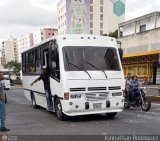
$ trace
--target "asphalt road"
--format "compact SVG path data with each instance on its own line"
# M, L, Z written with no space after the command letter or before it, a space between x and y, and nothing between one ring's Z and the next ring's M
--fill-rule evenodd
M148 112L143 112L140 108L136 109L125 110L117 115L115 119L107 119L105 115L80 116L67 119L67 121L59 121L54 113L46 112L44 108L34 109L29 101L24 97L23 93L23 89L19 88L13 88L7 92L8 101L7 108L7 113L6 126L12 130L6 134L13 135L105 135L103 134L110 135L159 135L160 131L160 105L158 104L152 103L152 109Z

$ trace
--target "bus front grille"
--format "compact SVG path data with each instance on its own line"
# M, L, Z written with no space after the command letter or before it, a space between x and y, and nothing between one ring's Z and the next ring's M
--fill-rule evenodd
M111 86L113 87L108 87L108 90L120 90L121 88L121 86Z
M94 101L107 100L108 96L108 94L110 93L106 92L101 93L103 92L99 93L85 93L86 99L88 101Z
M108 89L105 87L88 87L88 91L100 91Z
M81 91L85 91L87 89L83 88L70 88L71 93L72 92Z

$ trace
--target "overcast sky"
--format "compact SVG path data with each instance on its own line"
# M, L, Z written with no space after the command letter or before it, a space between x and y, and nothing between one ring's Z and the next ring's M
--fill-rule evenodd
M30 32L35 32L42 28L47 27L53 27L57 28L57 14L56 9L58 0L0 0L0 40L5 39L9 39L10 37L14 37L16 38L22 36L20 35L25 35L29 33ZM160 11L160 0L126 0L126 20L127 20L149 13L155 11Z

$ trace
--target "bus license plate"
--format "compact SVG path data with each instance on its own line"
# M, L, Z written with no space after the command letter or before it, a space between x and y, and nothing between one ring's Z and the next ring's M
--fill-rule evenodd
M93 109L101 109L102 108L102 104L100 103L94 103L93 105Z

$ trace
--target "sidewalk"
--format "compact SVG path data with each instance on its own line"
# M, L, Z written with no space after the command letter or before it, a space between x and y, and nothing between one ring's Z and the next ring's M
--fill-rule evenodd
M160 103L160 85L146 85L146 93L148 98L153 102Z

